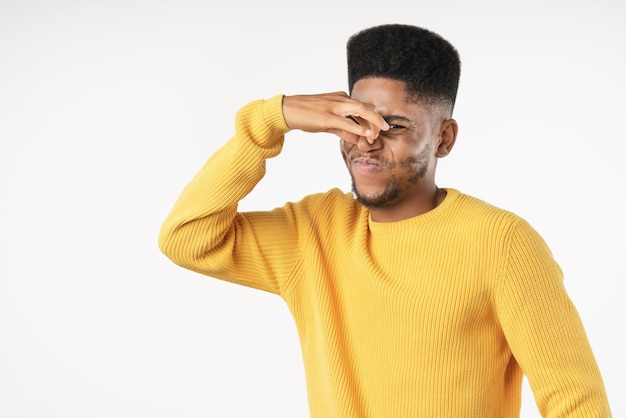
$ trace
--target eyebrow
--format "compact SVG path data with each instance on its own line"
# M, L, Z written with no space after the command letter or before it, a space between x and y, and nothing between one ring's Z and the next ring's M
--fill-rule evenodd
M404 116L398 115L386 115L382 117L388 124L391 122L403 122L413 124L414 122L408 118Z

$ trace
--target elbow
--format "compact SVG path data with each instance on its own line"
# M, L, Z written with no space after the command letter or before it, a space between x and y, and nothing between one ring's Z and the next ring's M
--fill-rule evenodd
M185 224L173 226L164 224L160 231L158 238L158 247L163 254L175 264L190 270L205 273L215 270L215 266L220 264L214 260L219 257L214 250L215 246L209 241L205 240L193 224Z
M158 242L157 242L159 250L167 257L171 259L174 254L174 250L175 246L173 241L169 233L162 228L159 234L158 238Z
M161 252L175 264L186 269L198 272L210 276L222 270L224 265L230 263L232 256L232 248L234 244L234 234L217 231L215 227L208 226L200 220L185 222L167 219L161 227L158 237L158 246Z
M163 225L159 233L158 240L158 247L165 256L176 264L181 265L185 264L184 260L185 258L182 250L184 247L181 242L180 234L173 228L167 227L167 225Z

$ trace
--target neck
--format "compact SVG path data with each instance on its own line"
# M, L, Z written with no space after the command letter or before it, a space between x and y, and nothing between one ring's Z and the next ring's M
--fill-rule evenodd
M393 205L389 207L376 208L370 209L370 215L372 220L376 222L396 222L420 215L430 211L437 207L446 197L446 191L439 188L433 184L433 189L423 192L418 195L414 195L410 200Z

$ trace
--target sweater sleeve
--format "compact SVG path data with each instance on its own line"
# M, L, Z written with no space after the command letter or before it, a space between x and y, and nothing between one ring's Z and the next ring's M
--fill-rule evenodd
M528 223L519 219L510 230L508 251L496 298L496 307L502 327L514 357L528 378L538 407L543 417L558 418L568 417L605 418L612 416L610 410L603 382L581 320L564 287L561 271L544 241Z
M279 294L284 285L281 281L292 264L296 254L286 249L296 248L295 228L290 228L291 219L287 211L276 212L238 213L238 202L252 190L265 174L265 160L279 154L282 149L285 133L289 130L282 115L282 94L268 100L260 100L247 104L237 113L234 136L210 158L183 191L163 223L159 235L159 246L162 252L175 263L185 268L202 274Z

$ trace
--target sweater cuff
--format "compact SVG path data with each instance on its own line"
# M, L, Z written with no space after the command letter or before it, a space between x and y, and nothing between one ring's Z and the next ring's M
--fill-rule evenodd
M282 105L284 94L279 94L263 102L263 116L268 126L278 134L283 135L289 131L290 129L285 121L282 109Z

